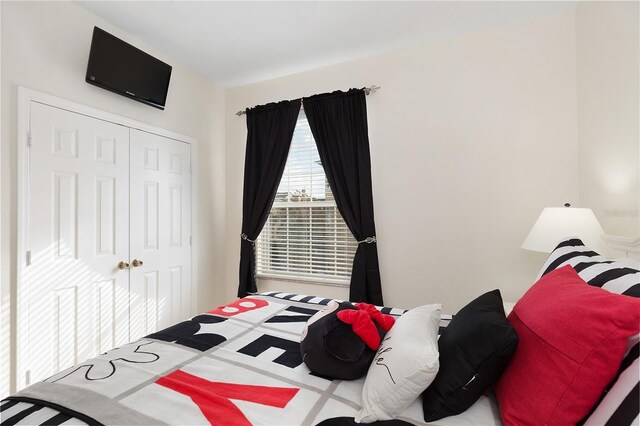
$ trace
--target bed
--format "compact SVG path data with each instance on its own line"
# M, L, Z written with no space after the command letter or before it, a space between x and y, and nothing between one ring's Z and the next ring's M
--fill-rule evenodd
M265 292L237 300L113 350L63 371L0 402L0 422L4 425L24 424L71 425L94 424L187 424L350 425L361 406L365 377L350 381L330 380L311 373L300 356L300 336L309 318L330 303L331 299L278 292ZM640 405L638 401L640 349L636 303L640 295L640 263L630 259L611 260L599 255L578 239L571 238L559 243L543 265L538 280L515 305L511 324L535 319L536 337L532 340L519 332L518 350L494 388L500 399L502 414L492 393L484 394L465 412L430 423L440 425L493 425L539 423L539 403L554 393L563 404L571 396L583 397L586 389L596 389L594 399L582 403L582 410L568 409L559 413L572 415L586 425L640 425ZM592 381L602 370L557 369L554 362L531 364L517 354L541 356L547 361L552 353L555 359L567 358L563 341L549 344L559 331L580 344L574 347L586 348L596 331L582 324L598 314L598 328L607 323L606 336L620 334L615 342L621 355L602 367L618 371L601 384L602 394ZM379 424L425 424L422 398L418 398L393 421ZM452 322L452 315L440 315L440 334L446 329L445 339L461 324L467 324L462 308ZM639 235L623 245L622 256L636 258L640 241ZM596 337L593 351L598 359L610 355L614 347L607 344L600 348ZM548 386L548 380L561 374L569 377L566 387ZM539 392L525 393L521 399L515 396L527 382L541 387ZM399 318L407 312L403 309L379 307L380 312ZM574 386L572 377L588 381L589 386ZM548 287L552 280L568 274L573 278L561 279L555 287ZM621 312L630 317L628 330L624 330ZM530 410L529 422L513 421L526 413ZM536 313L542 308L550 308L544 316ZM513 371L524 371L522 382ZM537 381L530 381L530 372L535 371ZM562 287L569 293L559 298ZM545 297L532 301L535 293ZM623 305L631 307L623 313Z
M353 381L327 380L311 373L302 361L299 349L300 334L307 320L331 300L324 298L276 292L266 292L240 299L113 350L63 371L4 400L0 405L2 424L65 424L227 424L314 425L325 421L349 424L344 418L353 418L360 406L364 378ZM460 415L446 418L431 424L448 425L502 425L494 396L483 396L475 405ZM424 424L421 399L417 399L398 419L414 424ZM380 308L382 312L398 317L406 311L394 308ZM442 315L441 330L451 320L451 315Z

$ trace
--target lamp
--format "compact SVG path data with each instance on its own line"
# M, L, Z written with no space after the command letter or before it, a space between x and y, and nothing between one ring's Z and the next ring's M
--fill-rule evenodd
M587 208L579 208L571 207L568 203L563 207L548 207L543 210L524 241L521 248L528 250L537 251L548 253L552 252L559 242L565 239L573 237L580 238L586 245L602 252L604 245L601 239L604 231L591 209Z

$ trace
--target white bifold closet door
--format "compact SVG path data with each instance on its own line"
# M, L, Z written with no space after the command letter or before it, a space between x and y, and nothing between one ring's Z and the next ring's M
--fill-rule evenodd
M31 101L29 163L27 204L28 220L26 240L28 250L24 281L18 289L18 326L17 381L18 389L86 359L186 318L190 313L191 289L191 233L190 150L189 144Z
M41 380L55 372L129 340L129 271L117 269L118 262L129 258L129 128L32 102L31 109L31 136L28 209L29 215L28 240L31 260L28 269L28 295L19 290L19 303L28 303L28 316L17 321L28 321L28 352L18 354L18 358L27 356L30 382Z
M133 129L130 134L131 189L130 254L132 261L130 273L131 281L131 340L136 339L172 324L186 317L190 311L191 291L190 207L191 203L190 182L190 149L189 144ZM135 267L136 260L143 260L143 265Z

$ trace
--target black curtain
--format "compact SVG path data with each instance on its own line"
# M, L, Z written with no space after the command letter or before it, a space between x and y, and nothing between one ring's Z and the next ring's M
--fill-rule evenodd
M317 95L303 99L304 110L319 151L319 155L338 208L348 227L359 242L354 260L350 285L350 300L358 302L362 301L378 305L383 305L374 219L369 142L365 93L362 89L352 89L347 92L339 91L327 94Z
M253 108L245 110L248 130L245 159L243 199L243 209L238 297L244 297L250 292L256 292L255 265L255 242L268 218L285 166L300 107L301 99L286 101Z

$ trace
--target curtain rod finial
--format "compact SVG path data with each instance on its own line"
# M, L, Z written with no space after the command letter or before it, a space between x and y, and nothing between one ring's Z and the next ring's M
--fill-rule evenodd
M368 95L374 93L378 90L380 89L380 87L375 85L373 85L369 87L365 87L364 90L365 94Z

